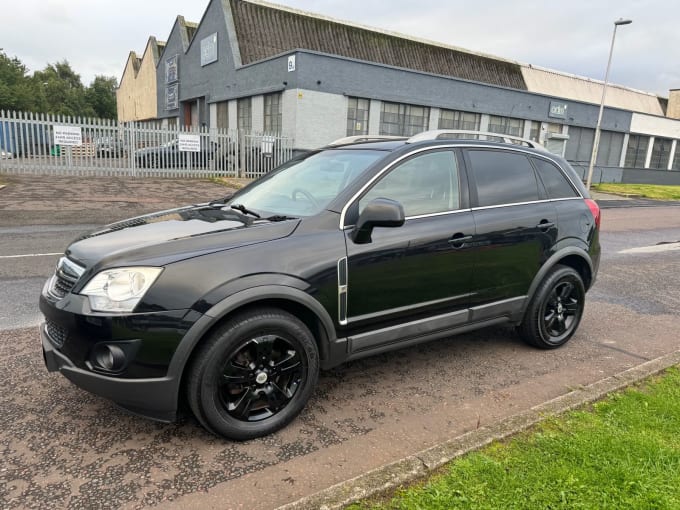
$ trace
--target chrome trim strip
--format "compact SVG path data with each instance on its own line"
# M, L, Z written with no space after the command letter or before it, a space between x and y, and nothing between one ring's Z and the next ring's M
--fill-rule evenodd
M340 325L347 325L348 322L347 317L347 303L348 281L348 271L347 256L338 260L337 264L338 282L338 321ZM342 282L342 275L346 278ZM344 305L344 314L343 311L343 303Z
M57 268L60 268L64 266L79 278L82 276L85 271L85 268L77 264L66 257L61 257L57 265Z
M408 305L390 309L383 311L366 314L354 317L349 317L347 320L348 323L353 323L365 320L374 319L382 316L399 313L411 310L415 310L426 307L468 297L475 295L475 293L468 293L450 297L419 303L412 305Z
M518 206L537 204L544 203L550 203L552 200L539 200L537 201L532 201L516 203L503 204L499 205L488 206L476 207L471 209L472 211L485 210L499 208L504 208Z
M498 145L494 145L478 144L470 145L468 140L460 140L455 143L432 146L421 148L408 153L394 161L376 174L350 198L341 211L339 225L339 230L343 231L353 225L345 225L345 219L347 210L361 194L385 173L391 169L403 160L416 154L430 150L453 149L457 148L470 149L499 149ZM563 174L569 181L578 195L575 199L585 199L566 171L558 164L554 160L539 153L534 150L525 148L520 146L508 145L502 149L506 151L518 152L532 156L541 158L557 166ZM483 208L500 207L506 207L512 205L522 205L520 204L502 204L504 205L488 206ZM549 202L554 200L549 199L537 202ZM527 202L522 204L538 203L536 202ZM474 208L469 210L484 209L482 208ZM462 212L466 210L450 212ZM409 219L414 217L406 217Z

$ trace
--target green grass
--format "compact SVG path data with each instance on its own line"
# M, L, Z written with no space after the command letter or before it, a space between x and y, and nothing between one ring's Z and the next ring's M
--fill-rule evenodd
M594 185L591 188L597 191L608 193L614 193L628 195L638 195L646 198L662 200L680 200L680 186L662 185L634 184L607 183Z
M615 394L588 410L569 413L562 418L548 420L530 431L506 442L495 443L480 451L469 454L453 462L437 475L423 484L402 490L391 499L374 500L351 506L352 509L410 509L414 510L489 509L680 509L680 370L673 369L642 387Z

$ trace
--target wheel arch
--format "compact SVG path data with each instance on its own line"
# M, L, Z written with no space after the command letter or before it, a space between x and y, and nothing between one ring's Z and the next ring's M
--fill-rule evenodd
M558 264L570 267L577 271L581 276L586 291L589 289L593 281L593 265L589 255L585 250L577 247L568 247L560 250L554 254L543 264L531 283L527 296L527 305L533 298L538 287L550 270Z
M330 356L330 346L336 337L335 327L330 316L319 302L304 291L290 287L273 285L254 287L238 292L217 303L204 314L189 330L180 344L171 361L168 373L176 382L176 389L179 402L185 376L185 371L201 342L207 337L228 318L242 311L258 307L272 307L281 309L290 313L302 321L310 330L316 341L322 362Z

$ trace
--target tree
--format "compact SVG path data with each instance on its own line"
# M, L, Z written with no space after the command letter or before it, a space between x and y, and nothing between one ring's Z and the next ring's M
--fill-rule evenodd
M97 76L89 87L83 86L80 75L75 72L67 60L48 65L41 71L37 71L29 76L27 67L16 57L10 58L0 48L0 110L10 110L57 114L75 117L97 117L115 119L117 114L116 101L117 80L113 77Z
M34 81L41 84L41 97L45 104L45 111L49 113L72 116L94 116L94 111L87 103L85 96L85 89L78 74L73 71L67 60L54 64L50 64L42 71L36 71L33 76Z
M117 115L116 95L117 81L115 77L96 76L95 79L86 92L86 100L90 108L94 110L96 116L100 118L112 119L116 119Z
M28 77L28 70L24 64L16 57L10 58L0 48L0 110L31 110L33 105L33 99L35 92L35 87L30 77Z

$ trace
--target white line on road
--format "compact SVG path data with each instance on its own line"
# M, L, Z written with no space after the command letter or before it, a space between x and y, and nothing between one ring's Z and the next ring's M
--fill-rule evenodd
M617 253L624 254L654 253L670 251L680 250L680 242L676 243L669 243L657 245L642 247L632 248L620 251Z
M63 251L59 253L50 253L30 254L12 255L8 255L0 256L0 259L12 259L16 258L37 257L52 256L63 255Z

